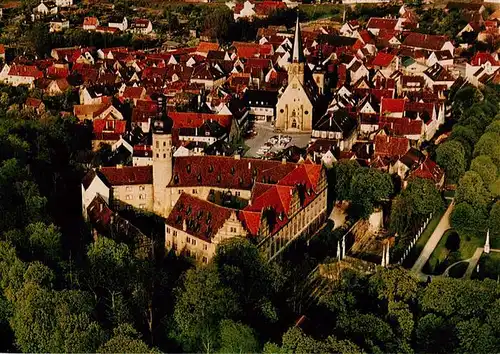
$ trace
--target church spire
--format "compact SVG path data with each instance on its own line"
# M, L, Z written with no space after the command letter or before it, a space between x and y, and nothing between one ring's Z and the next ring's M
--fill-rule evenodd
M296 23L294 40L293 47L292 62L300 63L303 62L303 55L302 42L300 29L299 18L299 16L297 12L297 18Z

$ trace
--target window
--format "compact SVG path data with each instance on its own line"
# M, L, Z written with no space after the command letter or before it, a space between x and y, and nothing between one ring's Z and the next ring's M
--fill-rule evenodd
M146 195L144 194L140 194L139 197L139 199L146 199Z
M170 228L167 227L166 229L166 233L169 234L170 232Z
M192 192L193 194L197 194L197 189L193 189Z
M173 230L173 237L177 237L177 231L175 230Z
M146 205L144 204L140 204L139 207L141 209L145 209Z
M156 141L156 148L159 148L159 141Z
M191 240L190 237L186 237L186 242L189 243L190 243Z
M236 227L230 227L230 232L235 233L236 233L237 230Z
M126 200L132 200L132 195L126 195Z
M208 250L208 245L206 244L203 245L203 250Z
M208 258L204 256L202 259L202 262L206 264L208 263Z
M164 148L166 146L166 142L164 140L163 144Z
M234 195L239 197L241 193L239 192L241 191L237 191L234 193L236 194Z
M163 157L164 158L166 158L166 154L164 152Z
M172 245L173 250L177 250L177 244L174 242Z
M306 116L307 114L308 116L309 112L307 110L304 112Z
M171 246L171 242L169 241L167 241L167 247L170 247Z
M192 245L196 245L197 243L198 242L194 239L192 239L191 243Z
M293 119L292 123L291 128L297 128L297 120L295 119Z
M127 193L128 192L132 191L132 187L128 186L126 188Z
M145 186L139 186L139 190L142 191L146 190L145 189Z
M159 158L159 154L157 152L156 154L156 158Z
M186 256L189 257L191 256L191 251L190 250L186 250Z

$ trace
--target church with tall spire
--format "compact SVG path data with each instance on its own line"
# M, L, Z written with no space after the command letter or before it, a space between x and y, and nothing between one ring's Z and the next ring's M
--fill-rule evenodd
M276 117L275 130L285 132L311 132L313 124L314 110L315 103L319 98L319 92L318 87L313 79L311 71L305 62L299 20L297 15L291 60L288 67L288 76L287 85L283 92L278 99L276 107Z

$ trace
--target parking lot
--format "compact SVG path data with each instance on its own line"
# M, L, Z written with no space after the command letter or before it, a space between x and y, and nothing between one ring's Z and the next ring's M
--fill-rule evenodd
M244 141L249 148L245 155L247 157L262 158L269 157L273 154L278 153L282 150L290 146L306 147L310 140L310 133L298 134L279 134L274 131L274 127L269 123L259 123L254 125L254 128L256 135Z

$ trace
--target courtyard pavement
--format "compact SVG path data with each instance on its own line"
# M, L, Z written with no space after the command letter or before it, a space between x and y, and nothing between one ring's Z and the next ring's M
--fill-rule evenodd
M269 123L255 123L253 128L257 133L257 135L249 139L245 140L245 143L249 148L245 154L245 157L249 157L260 158L261 156L257 155L257 151L272 137L281 134L274 131L274 127ZM291 142L287 144L284 148L295 145L302 148L306 147L310 141L311 135L310 133L291 134L292 133L281 133L282 137L286 135L293 137L292 138ZM276 151L274 147L272 151Z

